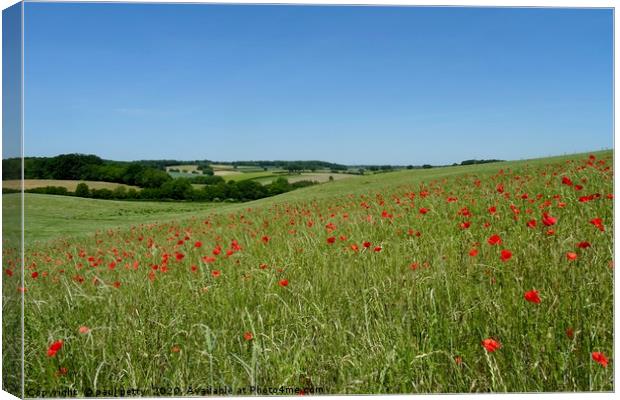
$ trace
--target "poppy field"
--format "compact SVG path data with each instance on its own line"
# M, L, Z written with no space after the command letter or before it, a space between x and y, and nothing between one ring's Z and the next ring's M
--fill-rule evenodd
M281 394L267 388L300 388L296 394L345 394L596 391L613 391L613 161L611 151L535 160L393 172L326 183L258 201L192 211L171 221L147 222L101 229L93 223L92 233L78 236L62 235L31 243L26 239L24 288L20 287L18 258L14 249L4 249L3 300L6 305L25 297L25 395L67 389L83 395L133 388L147 395L204 395L217 388L230 388L230 393L249 395L252 387L262 394ZM15 327L20 317L4 318L5 330Z

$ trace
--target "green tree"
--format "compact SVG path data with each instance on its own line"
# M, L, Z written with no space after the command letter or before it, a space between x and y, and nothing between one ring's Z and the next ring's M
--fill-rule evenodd
M90 193L90 190L87 184L83 182L80 182L77 186L75 192L75 196L82 197L89 197Z

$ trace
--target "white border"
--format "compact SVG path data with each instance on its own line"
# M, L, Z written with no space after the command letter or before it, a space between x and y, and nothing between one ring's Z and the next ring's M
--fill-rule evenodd
M565 0L515 1L481 0L470 1L462 0L425 1L403 0L337 0L316 0L306 1L296 0L280 1L246 0L239 1L231 0L206 1L158 0L142 1L130 0L122 2L139 3L192 3L215 4L283 4L318 5L365 5L400 6L449 6L492 7L550 7L573 8L579 7L592 8L615 8L617 1L593 0ZM599 399L616 397L614 393L532 393L518 394L462 394L440 395L393 395L388 398L403 399L424 396L430 396L434 399L451 399L455 397L462 399L504 399L509 400L525 398L535 399L540 396L552 399ZM614 355L611 362L616 362L617 333L619 328L619 322L616 317L616 301L618 297L618 285L614 275ZM618 66L616 62L616 45L618 41L618 32L615 28L615 9L614 11L614 78L618 72ZM615 152L615 115L619 112L614 80L613 87L614 115L613 123L614 131L614 154ZM614 364L614 391L620 375L620 366ZM16 3L14 0L0 0L0 7L4 9ZM617 234L615 221L617 217L616 199L614 199L614 239ZM0 399L13 399L13 396L5 392L0 392ZM341 400L348 400L351 396L329 396L330 399ZM72 0L63 0L63 2L106 2L104 1ZM619 160L614 156L614 172L619 170ZM618 183L618 175L614 174L614 194ZM614 240L614 254L618 254L618 244ZM2 36L2 23L0 17L0 44ZM277 396L279 398L298 399L298 397ZM380 398L384 396L363 396L370 398ZM22 84L22 107L24 102L23 93L23 81ZM40 2L40 0L28 0L27 2ZM2 56L0 51L0 69L2 62ZM22 31L24 26L23 13L22 15ZM2 84L0 79L0 94L2 89ZM3 114L0 107L0 119ZM2 145L0 140L0 154L2 149ZM23 109L22 111L22 129L23 125ZM22 44L22 58L23 56L23 42ZM22 153L24 144L22 141ZM0 207L2 202L0 197Z

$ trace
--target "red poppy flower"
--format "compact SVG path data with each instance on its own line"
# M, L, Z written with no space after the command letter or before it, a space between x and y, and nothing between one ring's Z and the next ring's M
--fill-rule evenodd
M531 290L527 292L525 292L524 296L525 300L532 303L539 304L541 301L537 290Z
M557 218L553 217L547 213L543 213L542 221L545 226L551 226L556 224L557 222Z
M562 177L562 183L566 185L572 186L573 184L573 182L567 177Z
M350 248L354 251L358 252L357 251L359 250L359 247L355 244L351 244Z
M503 249L505 250L501 250L500 255L500 259L504 262L509 260L512 256L512 252L509 250Z
M53 342L48 349L47 354L48 357L54 357L58 351L62 348L64 343L63 340L58 340L54 342Z
M280 280L278 284L280 285L278 286L284 287L288 286L289 282L287 279L283 279L281 280Z
M327 243L331 244L335 243L336 239L335 237L330 237L328 238L327 239Z
M525 224L530 228L535 228L537 224L537 221L533 219L531 220L530 220Z
M488 242L490 245L494 245L501 244L502 242L502 240L500 236L496 234L488 238Z
M467 229L471 226L471 222L469 221L465 221L460 224L460 227L463 229Z
M261 239L263 243L267 244L269 242L270 238L267 236L263 236Z
M419 211L420 214L425 214L429 212L429 209L425 208L420 208Z
M589 242L585 241L584 242L580 242L575 246L582 249L583 249L591 247L591 244Z
M366 242L363 243L364 248L368 248L371 247L371 242L366 241Z
M245 332L243 336L246 341L251 341L253 338L253 333L249 331Z
M202 247L202 242L198 241L196 241L194 245L194 247L198 248Z
M219 277L221 275L221 271L219 270L213 270L211 273L211 275L215 278Z
M31 277L36 279L39 275L40 274L36 271L34 271L31 275Z
M86 326L80 326L78 331L79 331L80 334L88 334L90 332L90 328Z
M488 212L492 215L496 213L497 210L495 206L492 206L488 208Z
M493 352L501 348L501 343L491 338L486 338L488 339L484 339L481 343L484 348L489 352Z
M604 231L604 227L601 218L595 218L590 221L591 225L592 224L596 227L601 231Z
M478 249L471 249L469 252L469 256L474 257L478 255L479 251Z
M578 255L576 253L572 252L567 252L566 256L569 261L572 261L577 259Z
M572 340L574 337L574 330L570 327L568 328L567 328L565 332L568 338Z
M379 252L383 249L382 248L381 246L377 246L374 248L374 252Z
M601 352L592 352L591 357L592 355L592 360L593 360L605 368L606 368L608 364L608 360L605 355Z

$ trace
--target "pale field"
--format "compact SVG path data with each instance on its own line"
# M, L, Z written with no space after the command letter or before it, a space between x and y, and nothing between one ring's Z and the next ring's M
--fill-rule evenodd
M218 176L222 176L237 175L243 173L239 171L229 170L214 170L214 175Z
M140 191L140 187L110 182L92 181L64 180L29 179L26 179L24 182L24 188L25 190L45 187L50 186L64 187L69 191L75 191L78 184L82 182L87 184L90 189L108 189L113 190L120 186L126 187L127 189L132 188ZM5 180L2 184L3 188L20 190L20 180Z
M334 181L348 178L353 177L359 175L347 174L325 173L315 173L310 173L292 174L273 176L257 179L255 180L263 184L267 184L271 182L275 179L279 177L283 177L287 179L291 183L308 180L309 181L315 181L321 183L328 182L331 175Z

